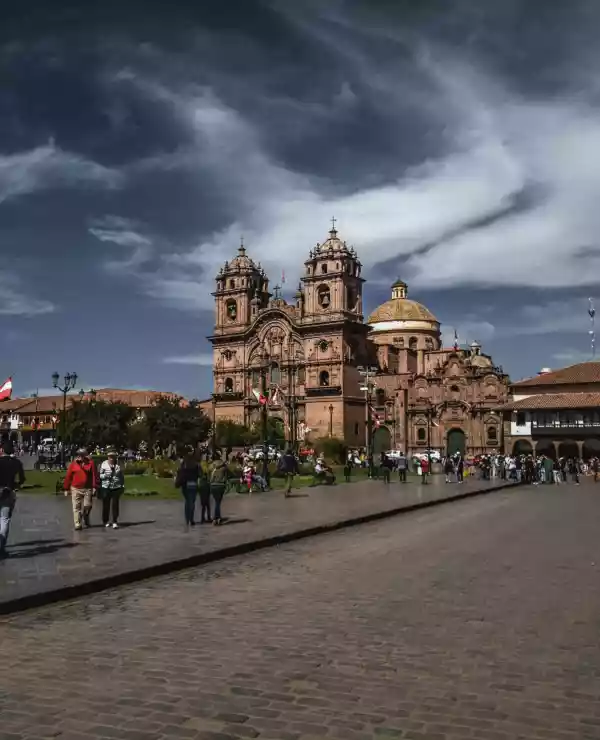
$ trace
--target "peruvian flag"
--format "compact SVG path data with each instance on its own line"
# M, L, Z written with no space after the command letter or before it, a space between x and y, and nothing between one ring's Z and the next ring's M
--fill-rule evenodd
M267 405L268 403L268 397L265 396L260 393L257 389L253 389L252 393L260 404L263 405Z
M372 421L374 425L376 428L380 426L381 422L379 416L373 407L371 406L370 408Z
M9 377L0 387L0 401L7 400L11 399L12 391L12 378Z

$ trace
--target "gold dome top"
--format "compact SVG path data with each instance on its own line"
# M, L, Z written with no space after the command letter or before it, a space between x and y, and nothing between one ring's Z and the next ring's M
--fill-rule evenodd
M438 323L436 317L423 305L407 298L407 287L405 283L399 280L392 285L392 298L381 305L371 313L367 320L367 324L372 324L391 321L425 321Z

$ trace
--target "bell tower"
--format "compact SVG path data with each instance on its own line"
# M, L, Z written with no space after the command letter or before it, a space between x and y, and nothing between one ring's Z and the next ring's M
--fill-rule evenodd
M362 322L363 318L362 307L362 288L364 280L361 276L362 266L354 249L341 240L335 227L336 220L332 218L332 227L325 242L317 244L309 254L309 258L305 263L305 270L302 278L304 307L303 318L305 322L321 322L326 319Z
M225 262L216 278L216 289L213 295L215 299L215 334L228 334L243 331L256 317L259 311L267 305L270 296L268 288L268 279L260 264L255 264L248 256L242 240L236 257L230 262Z

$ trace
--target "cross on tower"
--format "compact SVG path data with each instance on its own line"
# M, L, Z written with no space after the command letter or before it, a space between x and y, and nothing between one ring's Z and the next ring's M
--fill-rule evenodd
M331 219L332 227L331 231L334 232L336 231L335 225L337 220L335 217L332 217Z
M281 286L277 285L275 285L274 288L274 298L276 299L280 299L281 297Z

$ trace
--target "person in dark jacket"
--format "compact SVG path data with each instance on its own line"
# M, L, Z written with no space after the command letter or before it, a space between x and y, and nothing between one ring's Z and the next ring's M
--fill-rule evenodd
M227 465L220 457L216 456L211 466L210 481L210 489L211 495L214 501L214 506L213 525L218 526L222 524L221 511L222 500L225 493L229 477L229 470Z
M288 448L284 454L280 458L278 462L278 468L280 472L284 473L286 484L284 496L289 497L290 496L294 478L299 471L297 460L291 448Z
M201 475L200 466L194 457L194 453L192 449L188 448L177 472L175 480L175 487L180 488L184 498L184 514L186 526L195 526L195 510L196 500L200 486L200 479Z
M23 466L20 460L12 455L12 445L6 443L0 446L0 560L7 557L6 547L8 539L11 520L16 502L16 490L24 484L25 478Z

